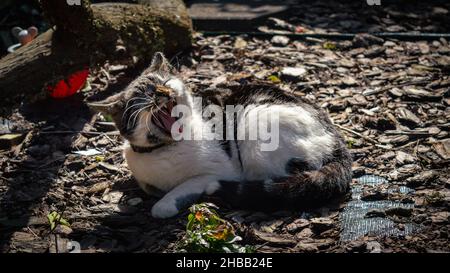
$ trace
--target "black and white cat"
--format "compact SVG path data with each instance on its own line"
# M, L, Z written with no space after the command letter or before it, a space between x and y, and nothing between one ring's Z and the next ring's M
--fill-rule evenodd
M224 130L213 129L213 133L225 135L227 130L234 130L233 135L235 140L227 138L214 140L201 139L187 140L175 140L174 134L188 127L200 136L205 133L204 126L208 121L196 107L193 94L186 88L182 81L173 74L167 61L161 53L156 53L150 67L146 70L123 91L100 102L89 104L92 108L112 116L122 136L127 140L124 149L124 156L129 167L140 186L149 193L153 187L165 192L165 196L152 207L153 217L164 218L174 216L182 209L193 203L204 194L218 196L225 202L239 206L256 209L271 208L295 208L319 204L346 193L351 179L351 158L340 135L322 110L305 102L300 98L270 86L255 88L240 87L235 90L208 90L202 93L205 99L204 105L213 102L224 109L226 105L242 105L244 110L233 116L234 123L248 130L253 130L245 118L251 116L273 115L277 117L277 134L276 149L262 149L266 141L259 138L251 140L237 138L236 130L224 126ZM174 108L182 104L191 110L190 115L183 114L183 125L174 131L173 126L181 119L172 116Z

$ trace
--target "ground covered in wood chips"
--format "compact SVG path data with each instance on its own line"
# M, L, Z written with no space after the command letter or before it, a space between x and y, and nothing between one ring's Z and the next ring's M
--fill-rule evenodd
M192 91L201 93L206 87L219 87L266 82L302 96L325 109L344 136L354 158L353 198L343 203L308 211L266 213L219 208L219 215L232 223L245 244L254 246L257 252L450 252L449 236L450 176L449 171L450 149L449 123L450 115L450 43L444 39L409 42L363 35L347 41L330 41L315 39L296 41L284 36L261 38L225 36L204 37L197 35L193 51L172 59ZM12 137L1 142L0 173L0 252L67 252L64 244L70 241L80 244L82 252L172 252L185 233L188 211L168 220L153 219L149 211L157 199L147 196L137 187L121 155L122 140L111 122L100 115L92 114L85 104L85 100L95 100L119 91L137 76L137 69L117 64L93 71L88 88L66 100L50 99L32 104L24 104L0 121L0 134ZM68 225L59 224L51 230L52 214L67 220ZM381 226L354 228L368 219L376 219ZM360 215L348 214L351 209L359 211ZM278 21L278 27L286 31L286 26ZM433 10L439 15L447 9ZM369 182L375 178L384 183ZM294 18L291 24L300 25ZM267 29L277 26L268 24Z

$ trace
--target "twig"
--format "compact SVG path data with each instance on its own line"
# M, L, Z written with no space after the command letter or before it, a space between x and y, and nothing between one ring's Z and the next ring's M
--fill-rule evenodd
M434 135L434 134L427 131L408 131L392 130L388 130L384 132L384 134L389 135L404 135L411 136L415 137L420 138L426 137Z
M353 130L342 126L338 124L335 124L335 126L343 130L353 134L362 138L370 142L375 144L379 144L378 141L375 140L369 137L363 135Z
M41 131L40 134L81 134L100 135L119 135L119 133L118 131L106 132L102 132L84 131Z
M117 144L105 133L103 133L102 136L105 136L110 143L115 146L117 146Z
M393 148L393 150L400 150L413 145L416 144L416 146L418 145L419 141L419 140L415 141L412 141L405 144L401 146Z
M369 32L368 34L386 39L413 40L411 41L424 40L433 40L441 38L449 39L450 35L449 33L416 33L408 32L404 33L392 32ZM300 39L317 40L326 39L347 40L351 40L358 34L352 33L286 33L282 34L292 39ZM203 31L203 36L210 36L227 35L234 36L245 35L253 37L271 37L275 35L279 35L279 33L271 32L251 32L229 31Z
M36 237L37 238L41 238L28 226L27 225L27 230L31 232L30 233Z

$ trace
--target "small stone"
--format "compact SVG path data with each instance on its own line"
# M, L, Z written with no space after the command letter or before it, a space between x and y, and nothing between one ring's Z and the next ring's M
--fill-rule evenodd
M128 205L132 206L136 206L143 202L142 198L138 197L134 198L132 198L127 201Z
M290 40L287 36L277 35L276 35L272 37L271 42L272 44L280 46L284 46L288 45L288 44Z
M397 45L395 42L390 41L386 41L383 45L385 47L393 47Z
M306 74L307 72L307 70L303 67L283 67L281 71L281 77L288 80L300 80L302 76Z

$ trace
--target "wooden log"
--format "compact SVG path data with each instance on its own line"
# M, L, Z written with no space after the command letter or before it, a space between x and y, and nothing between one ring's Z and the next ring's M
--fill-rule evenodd
M83 0L81 6L68 6L66 1L56 0L40 0L46 17L56 26L39 36L29 44L6 56L0 60L0 106L10 106L21 99L34 99L46 96L45 87L58 81L73 72L87 67L92 68L102 64L107 60L111 62L122 60L135 56L142 61L148 61L156 51L161 51L170 56L191 47L191 40L192 24L182 0L157 1L151 0L141 0L142 4L108 3L90 5L88 0Z

